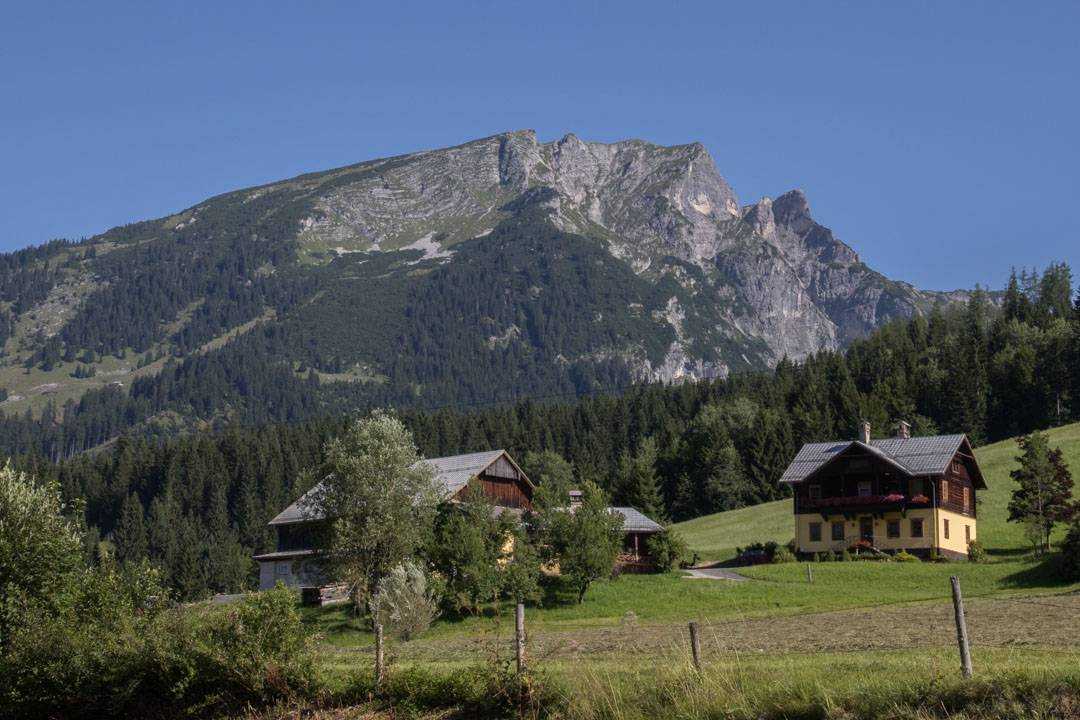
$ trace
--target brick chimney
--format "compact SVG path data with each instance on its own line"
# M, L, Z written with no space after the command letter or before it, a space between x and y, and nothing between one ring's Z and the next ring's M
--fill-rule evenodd
M904 420L898 420L896 437L900 439L910 439L911 435L911 425Z
M569 506L571 509L579 507L582 505L582 498L583 494L581 490L569 490Z
M865 444L869 444L871 439L871 425L869 421L863 420L860 424L860 435L859 440Z

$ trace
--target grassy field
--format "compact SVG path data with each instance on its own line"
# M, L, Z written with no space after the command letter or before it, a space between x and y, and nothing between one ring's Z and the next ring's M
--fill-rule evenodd
M792 515L792 500L784 500L701 517L675 525L702 559L725 561L735 557L735 548L757 541L771 540L786 544L794 535L794 521ZM992 555L1015 556L1027 553L1029 548L1020 525L1007 522L1007 506L1014 484L1008 474L1016 465L1017 445L1011 439L976 449L975 454L987 480L988 491L978 493L978 535ZM1080 473L1080 424L1073 424L1048 431L1052 446L1060 446L1074 474Z
M989 487L979 505L979 532L993 555L988 563L814 563L814 583L808 581L805 563L742 568L746 581L692 579L681 573L625 576L595 584L581 605L553 578L542 603L527 609L530 655L544 682L561 694L565 716L574 718L721 717L1047 717L1080 716L1080 584L1058 581L1055 558L1033 559L1020 529L1005 521L1016 444L1010 441L977 450ZM511 612L504 606L497 615L440 620L424 635L407 643L389 641L389 658L406 686L458 682L472 672L491 675L513 657ZM736 546L760 540L790 540L791 505L786 501L695 519L678 527L704 558L730 559ZM306 611L309 624L322 635L322 663L328 682L342 686L371 671L372 635L340 607ZM978 682L960 682L948 577L961 577ZM687 668L687 621L702 623L705 670L700 676ZM1072 466L1080 469L1080 424L1050 432Z

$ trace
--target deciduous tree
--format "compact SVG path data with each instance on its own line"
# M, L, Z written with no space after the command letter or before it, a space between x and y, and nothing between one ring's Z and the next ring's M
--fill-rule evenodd
M307 504L308 508L329 520L329 531L322 543L320 556L331 575L348 583L357 611L363 610L381 579L394 567L412 556L430 536L436 507L442 498L431 466L422 462L411 434L395 415L376 410L370 417L358 420L343 435L331 441L326 450L325 478Z
M1036 529L1037 547L1050 551L1053 527L1057 524L1070 521L1076 512L1076 503L1072 500L1073 479L1059 448L1051 449L1044 434L1037 432L1017 439L1022 453L1016 458L1020 465L1009 474L1019 484L1013 491L1009 506L1009 520L1022 522Z

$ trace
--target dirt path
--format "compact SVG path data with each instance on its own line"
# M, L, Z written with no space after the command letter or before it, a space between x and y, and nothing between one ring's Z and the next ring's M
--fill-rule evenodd
M721 568L692 568L686 570L688 579L700 579L725 580L741 582L750 580L750 578L742 575L735 571Z

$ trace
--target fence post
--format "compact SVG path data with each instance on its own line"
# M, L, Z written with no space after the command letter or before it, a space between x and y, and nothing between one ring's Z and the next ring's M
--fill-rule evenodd
M953 575L950 579L951 583L958 643L960 652L962 674L966 678L971 678L973 671L968 638L959 577Z
M808 581L811 585L814 582L813 577L812 564L808 561L807 566L807 573Z
M689 629L693 662L696 670L700 672L701 668L701 651L699 627L697 622L689 622Z
M384 630L381 622L376 621L375 626L375 681L376 687L382 687L385 679L384 648Z
M520 676L526 672L526 659L525 655L526 647L524 609L524 604L519 602L516 606L515 621L517 671Z

